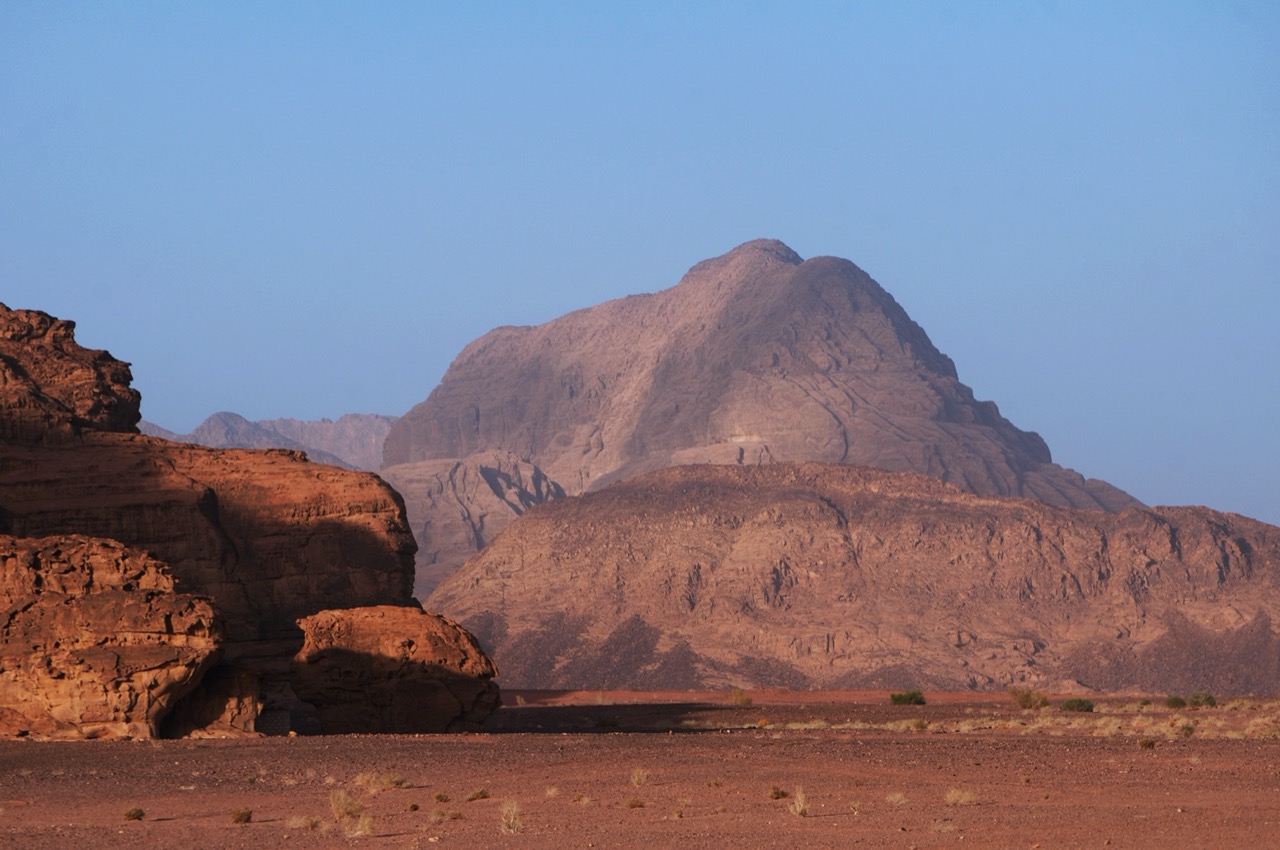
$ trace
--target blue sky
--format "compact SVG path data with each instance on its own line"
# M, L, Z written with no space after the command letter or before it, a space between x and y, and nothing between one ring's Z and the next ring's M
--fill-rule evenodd
M311 419L356 411L400 414L427 395L463 344L497 324L530 324L619 295L669 287L694 263L755 237L780 238L801 254L847 256L878 279L956 362L962 379L1019 426L1042 433L1060 462L1119 485L1152 504L1202 503L1280 523L1280 345L1273 327L1280 312L1280 5L1268 2L588 3L9 3L0 3L0 301L77 320L79 340L132 362L147 419L185 431L216 410Z

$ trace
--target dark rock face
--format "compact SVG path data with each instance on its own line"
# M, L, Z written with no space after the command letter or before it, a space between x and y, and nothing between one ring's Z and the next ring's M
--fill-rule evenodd
M289 687L293 657L304 641L297 620L327 608L390 605L418 608L412 597L414 543L399 495L377 476L308 462L302 452L205 448L132 433L137 417L137 393L127 387L128 369L102 352L88 352L73 343L70 325L40 313L0 310L6 383L0 401L0 511L0 534L29 538L87 536L142 551L166 565L166 587L155 589L142 606L133 596L120 615L126 628L145 634L188 599L210 598L218 613L217 637L208 653L187 665L186 678L171 686L157 679L146 714L121 719L112 697L87 673L64 709L49 708L56 729L96 728L112 717L118 734L155 734L167 714L164 731L179 734L215 725L243 729L262 714L297 714L298 700ZM31 675L6 687L0 713L16 712L53 686ZM23 638L41 646L58 644L62 619L23 620ZM38 610L39 585L26 586L19 571L12 610ZM96 620L106 595L95 591L86 634L110 630L110 620ZM220 660L206 682L206 660L216 648ZM171 697L181 691L200 703L175 706ZM79 728L64 714L67 710L84 720Z
M1055 465L1041 437L1018 429L959 381L955 368L885 290L851 262L826 256L803 261L781 242L760 240L695 266L675 287L653 294L632 296L578 311L536 327L500 327L465 347L428 399L411 410L390 429L384 449L385 473L392 478L398 466L427 461L461 460L492 449L508 452L537 467L568 494L583 493L653 469L689 463L748 464L814 460L923 472L979 494L1020 495L1059 505L1117 510L1139 504L1121 490ZM429 538L423 548L444 547Z
M57 319L42 312L30 310L12 310L0 303L0 407L5 413L0 419L0 440L7 442L44 442L70 438L84 428L136 434L141 395L130 387L131 375L128 364L114 359L107 352L85 349L74 343L74 322Z
M28 539L0 536L0 735L31 734L53 737L141 737L157 735L162 720L216 662L223 637L222 624L209 598L176 592L167 566L139 550L112 541L76 536Z
M553 688L770 686L832 688L1002 689L1011 685L1162 692L1208 687L1224 693L1280 694L1280 645L1270 615L1280 604L1280 528L1203 508L1132 509L1117 513L1067 508L1021 498L976 496L923 475L832 464L780 464L765 466L685 466L647 474L583 496L549 503L529 512L439 587L427 603L468 627L494 655L508 686Z
M327 733L374 732L403 733L427 733L476 729L498 704L498 689L492 680L498 671L471 635L449 619L413 608L384 606L344 610L323 611L299 621L307 639L296 657L293 687L300 698L317 707L321 729Z

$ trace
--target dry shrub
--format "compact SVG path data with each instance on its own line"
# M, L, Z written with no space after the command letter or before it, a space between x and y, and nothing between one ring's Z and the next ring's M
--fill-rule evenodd
M1027 688L1011 687L1008 692L1015 704L1021 709L1039 709L1048 706L1049 700L1047 696L1041 692Z
M969 805L976 802L976 795L972 792L963 789L955 788L951 788L946 793L944 797L945 803L950 806Z
M515 834L521 832L523 828L521 811L516 800L508 800L503 803L500 814L500 830L507 834Z
M809 813L806 794L802 786L797 786L792 796L792 800L788 807L790 812L794 815L800 817L806 817Z
M635 787L639 787L643 785L647 782L649 775L648 771L640 766L631 771L630 778L630 783Z

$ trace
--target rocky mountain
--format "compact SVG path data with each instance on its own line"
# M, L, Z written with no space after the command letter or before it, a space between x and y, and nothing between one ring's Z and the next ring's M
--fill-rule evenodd
M4 556L0 594L7 602L0 616L0 667L25 671L19 678L0 679L0 724L0 732L54 729L60 734L134 734L139 730L178 732L209 729L316 730L327 700L348 701L344 681L385 672L386 662L360 646L349 647L341 670L330 667L327 692L315 675L307 681L318 702L302 703L290 685L304 636L298 620L328 610L390 605L405 608L404 618L414 618L440 641L470 646L471 638L446 621L422 612L411 595L414 545L398 494L375 475L309 462L302 453L283 450L214 449L136 434L139 400L126 364L74 344L73 325L34 311L12 311L0 304L0 536L14 554ZM433 720L440 729L473 723L492 707L497 691L490 678L456 692L450 715ZM79 721L38 709L48 692L74 708ZM194 644L198 630L208 653L199 660L174 649ZM153 661L153 674L135 676L134 658ZM117 631L131 622L139 650ZM151 682L146 699L134 692L139 682Z
M208 417L190 433L179 434L149 422L139 423L143 433L173 441L194 443L217 448L278 448L306 452L312 461L354 469L377 471L382 464L383 441L396 418L377 414L345 414L338 419L302 420L284 418L252 421L232 412L219 412Z
M1004 420L993 402L979 401L959 379L954 365L882 287L848 260L826 257L803 260L780 241L758 240L694 266L675 287L651 294L635 295L574 312L536 327L499 327L462 350L431 395L394 424L386 438L384 476L402 482L432 478L410 470L414 464L460 464L476 476L483 453L498 451L517 457L568 494L582 493L660 467L704 462L743 465L809 460L866 465L889 470L923 472L980 494L1020 495L1059 505L1117 510L1139 504L1121 490L1054 464L1044 440ZM457 543L439 544L423 531L456 523L434 517L457 508L447 499L430 503L406 484L405 500L425 507L412 521L424 552L457 550Z
M1063 507L1025 498L978 496L921 474L884 472L845 464L688 465L647 474L583 496L555 501L531 510L435 590L427 604L461 621L491 651L511 688L654 688L741 687L993 689L1022 684L1059 691L1086 688L1164 693L1208 688L1230 694L1280 692L1280 644L1271 615L1280 608L1280 528L1203 508L1131 508L1118 513Z

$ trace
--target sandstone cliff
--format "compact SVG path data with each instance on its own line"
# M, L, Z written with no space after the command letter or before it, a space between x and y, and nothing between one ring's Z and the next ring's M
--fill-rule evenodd
M648 474L587 495L545 504L528 513L438 588L427 603L469 627L492 652L509 687L672 688L723 686L997 688L1023 683L1046 688L1185 690L1206 687L1225 693L1280 693L1280 645L1270 616L1280 608L1280 528L1203 508L1130 509L1119 513L1064 508L1033 500L973 495L926 476L831 464L767 466L687 466Z
M112 541L73 536L30 540L0 535L0 731L56 737L155 736L163 719L216 661L223 635L221 623L209 598L175 592L174 580L165 565L141 551Z
M418 610L412 592L414 544L399 495L377 476L308 462L302 452L211 449L132 433L139 417L136 393L127 387L129 369L103 352L86 351L74 343L70 324L33 311L10 311L0 305L0 327L5 329L0 431L0 534L31 538L83 535L122 543L166 563L174 585L158 593L196 594L213 599L224 630L218 667L181 684L201 706L164 706L145 721L154 732L155 717L173 708L174 728L188 731L229 716L242 725L268 716L285 729L302 724L319 706L303 706L289 688L293 657L304 641L298 620L324 609L393 605ZM25 561L7 575L21 598L34 580L23 575ZM108 635L114 626L110 620L93 621L91 631ZM90 688L79 697L85 706L104 696ZM45 642L57 649L57 636L45 635ZM39 621L57 629L56 619ZM471 639L458 631L460 645ZM16 690L0 706L9 707Z
M675 287L653 294L635 295L577 311L536 327L499 327L465 347L428 398L397 421L386 438L384 474L394 480L409 478L394 471L405 463L458 461L492 449L510 453L535 466L567 493L578 494L658 467L703 462L746 465L799 460L820 460L926 473L979 494L1024 495L1053 504L1118 510L1138 503L1116 488L1055 465L1041 437L1018 429L959 381L954 365L884 289L851 262L827 256L804 261L779 241L759 240L695 266ZM426 536L423 550L458 548ZM411 505L423 498L407 484L401 487Z

